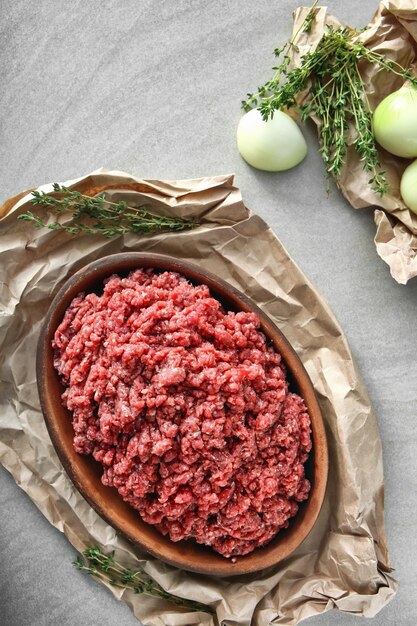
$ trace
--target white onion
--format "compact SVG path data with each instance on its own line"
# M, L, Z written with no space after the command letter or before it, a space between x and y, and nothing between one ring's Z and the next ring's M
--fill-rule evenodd
M383 100L377 107L373 115L373 129L374 135L378 143L389 152L397 156L408 158L417 157L417 90L410 84L406 84L400 89L392 93Z
M402 176L400 186L400 190L402 198L407 207L413 212L417 214L417 160L415 160L406 168Z
M249 164L258 169L271 172L287 170L299 164L305 157L307 153L307 146L303 136L295 121L286 114L280 111L275 111L272 119L264 121L259 111L254 109L244 115L240 120L237 131L237 142L239 151L242 156Z

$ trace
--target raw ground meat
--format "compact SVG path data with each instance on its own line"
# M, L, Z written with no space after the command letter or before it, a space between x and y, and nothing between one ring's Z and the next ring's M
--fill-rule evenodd
M192 538L227 557L246 554L270 541L298 510L298 503L308 498L310 485L304 474L304 464L311 448L310 421L303 399L289 391L281 356L267 342L255 313L226 312L205 285L194 286L178 273L138 269L125 278L115 275L105 280L102 295L81 293L72 302L54 336L54 364L66 387L63 397L64 405L73 413L74 445L78 453L92 456L103 465L102 483L116 488L124 499L137 510L144 521L155 526L173 541Z

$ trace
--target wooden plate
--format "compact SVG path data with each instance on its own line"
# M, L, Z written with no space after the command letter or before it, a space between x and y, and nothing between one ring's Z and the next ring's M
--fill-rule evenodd
M298 356L281 332L263 312L248 298L221 279L190 263L168 256L132 252L117 254L100 259L84 267L65 283L54 298L42 328L37 351L37 380L41 406L53 444L66 471L79 491L102 518L123 535L143 550L168 563L186 570L212 575L229 576L258 571L277 564L295 550L310 532L319 514L325 493L328 469L328 456L326 436L321 413L312 384ZM192 282L206 284L227 309L255 312L260 317L262 330L280 353L286 363L291 390L303 397L311 418L313 447L305 467L307 477L311 483L311 491L308 500L301 504L297 515L291 520L288 528L282 531L265 547L257 549L248 555L237 558L233 563L207 547L188 541L173 542L159 533L157 529L141 520L137 511L124 502L116 489L104 486L100 481L102 466L91 457L78 454L73 447L73 430L70 412L62 406L61 398L64 388L53 365L52 337L72 299L81 291L92 292L101 288L103 279L114 273L123 275L138 267L149 267L159 270L175 271L185 276Z

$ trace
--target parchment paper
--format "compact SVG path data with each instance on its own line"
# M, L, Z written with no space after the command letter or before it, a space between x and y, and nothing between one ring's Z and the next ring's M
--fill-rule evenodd
M246 208L231 176L167 182L138 180L124 173L99 171L64 185L94 194L109 188L108 196L142 204L144 200L154 211L201 218L202 224L197 230L142 238L132 235L108 240L87 234L76 238L61 232L35 229L31 223L17 221L17 216L31 207L29 194L7 202L0 212L0 287L1 291L0 340L1 377L0 400L0 460L49 521L64 533L78 551L97 543L105 550L116 550L116 558L132 568L140 563L167 591L213 605L217 615L187 613L163 601L110 589L129 605L143 624L153 626L236 626L293 625L307 617L335 608L358 615L373 616L394 596L397 584L390 574L383 523L383 474L380 438L368 396L342 331L327 305L302 274L265 222ZM61 466L48 435L40 409L36 385L35 356L39 330L54 293L70 275L90 261L123 250L150 250L189 259L226 279L258 303L280 327L299 354L313 382L324 416L329 441L330 475L325 502L316 526L299 549L281 565L264 572L226 580L187 573L142 554L105 523L78 493ZM39 188L51 192L51 184Z
M357 135L352 123L349 132L348 148L343 169L338 184L340 189L353 208L358 209L371 206L380 207L375 210L374 217L377 228L375 238L376 249L380 257L389 265L391 274L396 281L405 285L409 279L417 275L417 216L406 207L401 198L400 191L400 182L403 171L414 160L395 157L379 147L381 169L386 172L390 191L382 197L373 191L368 183L371 174L363 171L363 165L352 144ZM360 33L357 38L370 49L390 59L399 63L417 77L417 6L414 0L396 0L381 2L375 15L364 32ZM359 67L365 84L367 97L371 111L389 94L399 89L404 83L404 79L368 63L362 63ZM303 54L316 46L330 24L337 28L344 25L335 17L330 15L325 7L317 7L310 33L301 33L297 40L298 51L293 55L292 65L298 65ZM310 8L301 7L295 12L293 34L298 32ZM308 90L299 97L299 103L308 98ZM354 24L350 27L362 26Z

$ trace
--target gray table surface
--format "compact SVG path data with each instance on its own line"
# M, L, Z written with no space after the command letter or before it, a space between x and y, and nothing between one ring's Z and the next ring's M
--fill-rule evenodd
M284 174L265 174L247 167L236 150L235 136L241 97L270 76L273 49L287 39L291 31L291 13L298 5L297 0L164 1L138 0L92 2L53 0L2 0L0 10L1 81L0 202L26 188L79 176L101 166L124 170L145 178L185 178L234 172L246 204L268 221L301 269L325 297L343 327L374 404L383 443L386 492L386 527L391 558L400 586L397 597L369 624L411 626L417 623L416 558L417 467L415 453L416 442L417 338L416 308L417 278L406 286L396 284L375 251L373 210L354 211L336 190L327 198L321 161L313 128L305 129L310 154L301 166ZM50 525L2 467L0 471L0 623L9 626L138 624L128 608L106 590L70 566L76 553L63 535ZM377 1L341 0L329 2L330 11L351 26L365 26L377 8ZM333 612L309 620L310 625L352 626L364 623L361 618Z

